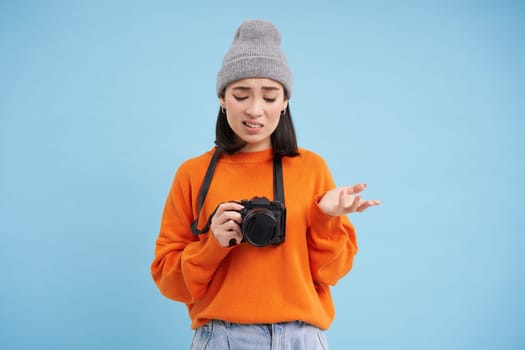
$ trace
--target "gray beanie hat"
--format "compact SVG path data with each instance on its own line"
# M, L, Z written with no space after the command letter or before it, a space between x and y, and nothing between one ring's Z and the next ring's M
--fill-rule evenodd
M219 97L227 85L235 81L247 78L268 78L276 81L282 84L284 88L288 98L290 98L292 93L292 74L290 70L285 56L280 47L281 41L281 37L277 28L270 22L259 20L247 20L238 28L235 34L232 45L225 57L217 78L217 94Z

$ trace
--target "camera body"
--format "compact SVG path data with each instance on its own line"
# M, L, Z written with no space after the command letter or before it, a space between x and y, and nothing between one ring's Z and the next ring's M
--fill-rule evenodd
M242 220L241 226L241 230L243 237L243 242L245 241L256 247L263 247L271 245L278 245L284 242L285 236L286 214L286 209L283 203L278 201L271 201L264 197L254 197L250 200L243 200L240 202L244 207L240 212Z

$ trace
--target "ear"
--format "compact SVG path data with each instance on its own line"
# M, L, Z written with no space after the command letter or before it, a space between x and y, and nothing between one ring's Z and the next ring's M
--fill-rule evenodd
M283 108L282 110L286 110L288 106L288 101L290 101L286 98L285 97Z
M224 96L221 95L219 98L220 106L223 108L225 108L225 101Z

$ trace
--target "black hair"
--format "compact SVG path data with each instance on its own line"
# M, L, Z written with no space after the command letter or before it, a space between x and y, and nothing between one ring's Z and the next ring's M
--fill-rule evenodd
M291 116L289 106L287 106L285 110L281 115L277 127L271 136L271 140L274 157L283 157L285 156L294 157L299 155L296 135ZM216 125L216 145L219 151L229 154L235 153L243 148L246 143L239 138L233 131L228 123L226 115L220 107L219 110Z

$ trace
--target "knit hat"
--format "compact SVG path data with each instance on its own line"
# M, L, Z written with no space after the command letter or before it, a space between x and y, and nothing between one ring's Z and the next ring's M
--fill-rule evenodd
M280 46L281 42L281 37L277 28L270 22L259 20L247 20L238 28L235 34L232 45L225 57L217 78L217 94L219 97L227 85L235 81L247 78L268 78L276 81L282 84L286 92L288 98L290 98L292 93L292 74L290 70L285 56Z

